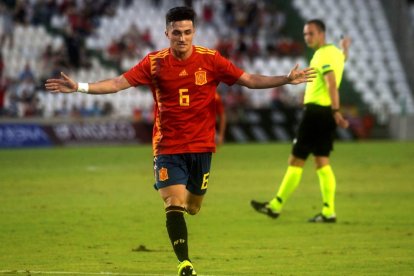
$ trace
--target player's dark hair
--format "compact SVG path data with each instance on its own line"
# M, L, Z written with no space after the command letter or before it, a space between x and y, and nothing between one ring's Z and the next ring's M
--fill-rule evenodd
M187 20L192 20L194 26L195 22L196 13L191 7L183 6L179 6L181 7L176 7L172 8L167 12L166 17L166 25L168 26L171 22Z
M326 31L326 27L324 22L322 20L318 19L313 19L308 21L307 20L306 24L314 24L320 31L324 32Z

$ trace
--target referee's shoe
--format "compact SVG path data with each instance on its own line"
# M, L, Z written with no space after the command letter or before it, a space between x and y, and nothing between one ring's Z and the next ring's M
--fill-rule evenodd
M336 217L335 215L328 217L324 216L322 213L318 213L313 217L308 220L308 222L315 223L336 223Z
M270 208L268 202L260 202L253 200L251 200L251 206L258 212L266 215L274 219L276 219L280 214L281 213L277 212Z

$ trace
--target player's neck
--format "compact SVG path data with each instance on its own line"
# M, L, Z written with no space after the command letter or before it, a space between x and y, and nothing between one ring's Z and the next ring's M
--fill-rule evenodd
M173 49L171 49L172 54L177 60L181 60L181 61L185 60L191 56L193 51L193 47L192 47L188 50L190 51L184 52L180 52L176 51Z

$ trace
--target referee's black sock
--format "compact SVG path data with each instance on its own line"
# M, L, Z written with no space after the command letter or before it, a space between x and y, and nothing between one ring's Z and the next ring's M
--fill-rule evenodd
M185 208L178 206L170 206L165 209L166 213L166 225L170 240L172 244L175 253L179 261L181 262L185 260L189 260L188 251L188 247L187 236L188 238L186 223L184 217L184 213L186 212Z

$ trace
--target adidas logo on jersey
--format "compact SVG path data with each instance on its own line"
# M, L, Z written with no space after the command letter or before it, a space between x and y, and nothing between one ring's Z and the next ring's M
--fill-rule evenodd
M188 74L185 69L183 70L179 73L180 78L181 77L188 76Z

